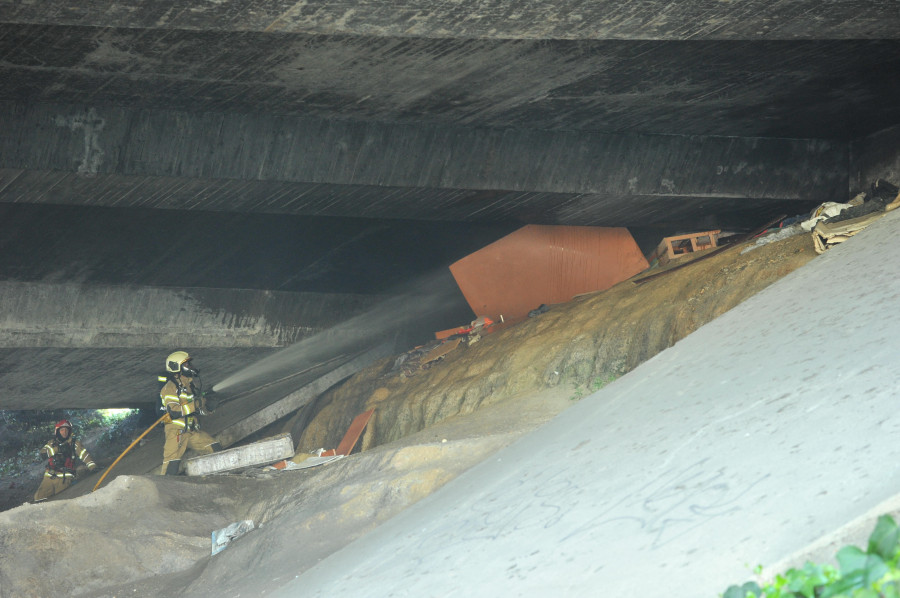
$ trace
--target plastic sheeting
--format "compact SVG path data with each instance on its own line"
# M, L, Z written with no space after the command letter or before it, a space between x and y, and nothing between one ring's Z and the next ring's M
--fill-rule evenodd
M211 555L215 555L225 549L231 541L251 531L255 528L253 520L243 520L232 524L227 527L211 532Z
M475 314L492 318L496 321L521 319L543 304L563 303L582 293L604 290L646 269L649 265L628 230L624 228L528 225L465 257L451 265L450 269L461 291Z

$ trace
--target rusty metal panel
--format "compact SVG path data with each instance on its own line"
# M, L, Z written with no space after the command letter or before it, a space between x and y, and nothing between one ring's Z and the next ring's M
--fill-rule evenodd
M475 314L499 320L501 315L507 320L524 318L532 310L543 304L564 303L578 294L606 289L646 269L649 265L628 230L624 228L528 225L465 257L451 265L450 269L461 291Z

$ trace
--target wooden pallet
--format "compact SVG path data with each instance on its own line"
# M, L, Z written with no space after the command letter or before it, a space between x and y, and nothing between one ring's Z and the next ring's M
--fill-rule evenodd
M647 259L651 263L656 259L661 267L671 260L694 252L717 247L718 243L718 236L722 230L712 230L687 234L665 237Z

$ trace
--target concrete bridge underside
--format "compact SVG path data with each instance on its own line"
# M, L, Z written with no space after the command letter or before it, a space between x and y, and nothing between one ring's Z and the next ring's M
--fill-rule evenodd
M464 322L471 316L445 272L451 262L526 223L627 227L645 249L667 234L702 229L749 230L779 214L798 215L825 201L843 201L878 177L899 183L900 17L892 0L714 2L651 0L357 2L246 0L225 3L93 0L31 2L0 0L0 408L97 407L144 403L165 353L178 347L197 350L218 377L351 318L398 294L427 291L446 298L408 322L393 321L384 328L407 338ZM110 368L115 370L116 393L96 392Z

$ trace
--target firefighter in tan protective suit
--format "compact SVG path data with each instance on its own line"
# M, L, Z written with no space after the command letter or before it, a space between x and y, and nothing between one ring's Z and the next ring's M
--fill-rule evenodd
M162 376L158 379L165 383L160 391L161 409L167 412L164 429L165 437L161 475L175 475L179 473L182 458L188 448L201 455L215 452L221 449L221 445L209 434L201 430L199 416L205 414L199 370L191 364L192 359L186 351L176 351L166 358L166 376Z
M48 460L43 479L34 496L34 502L42 501L67 489L76 480L76 460L80 460L91 471L96 470L96 464L81 442L75 439L72 432L73 428L71 423L63 418L55 426L54 437L41 448L40 453L46 456Z

